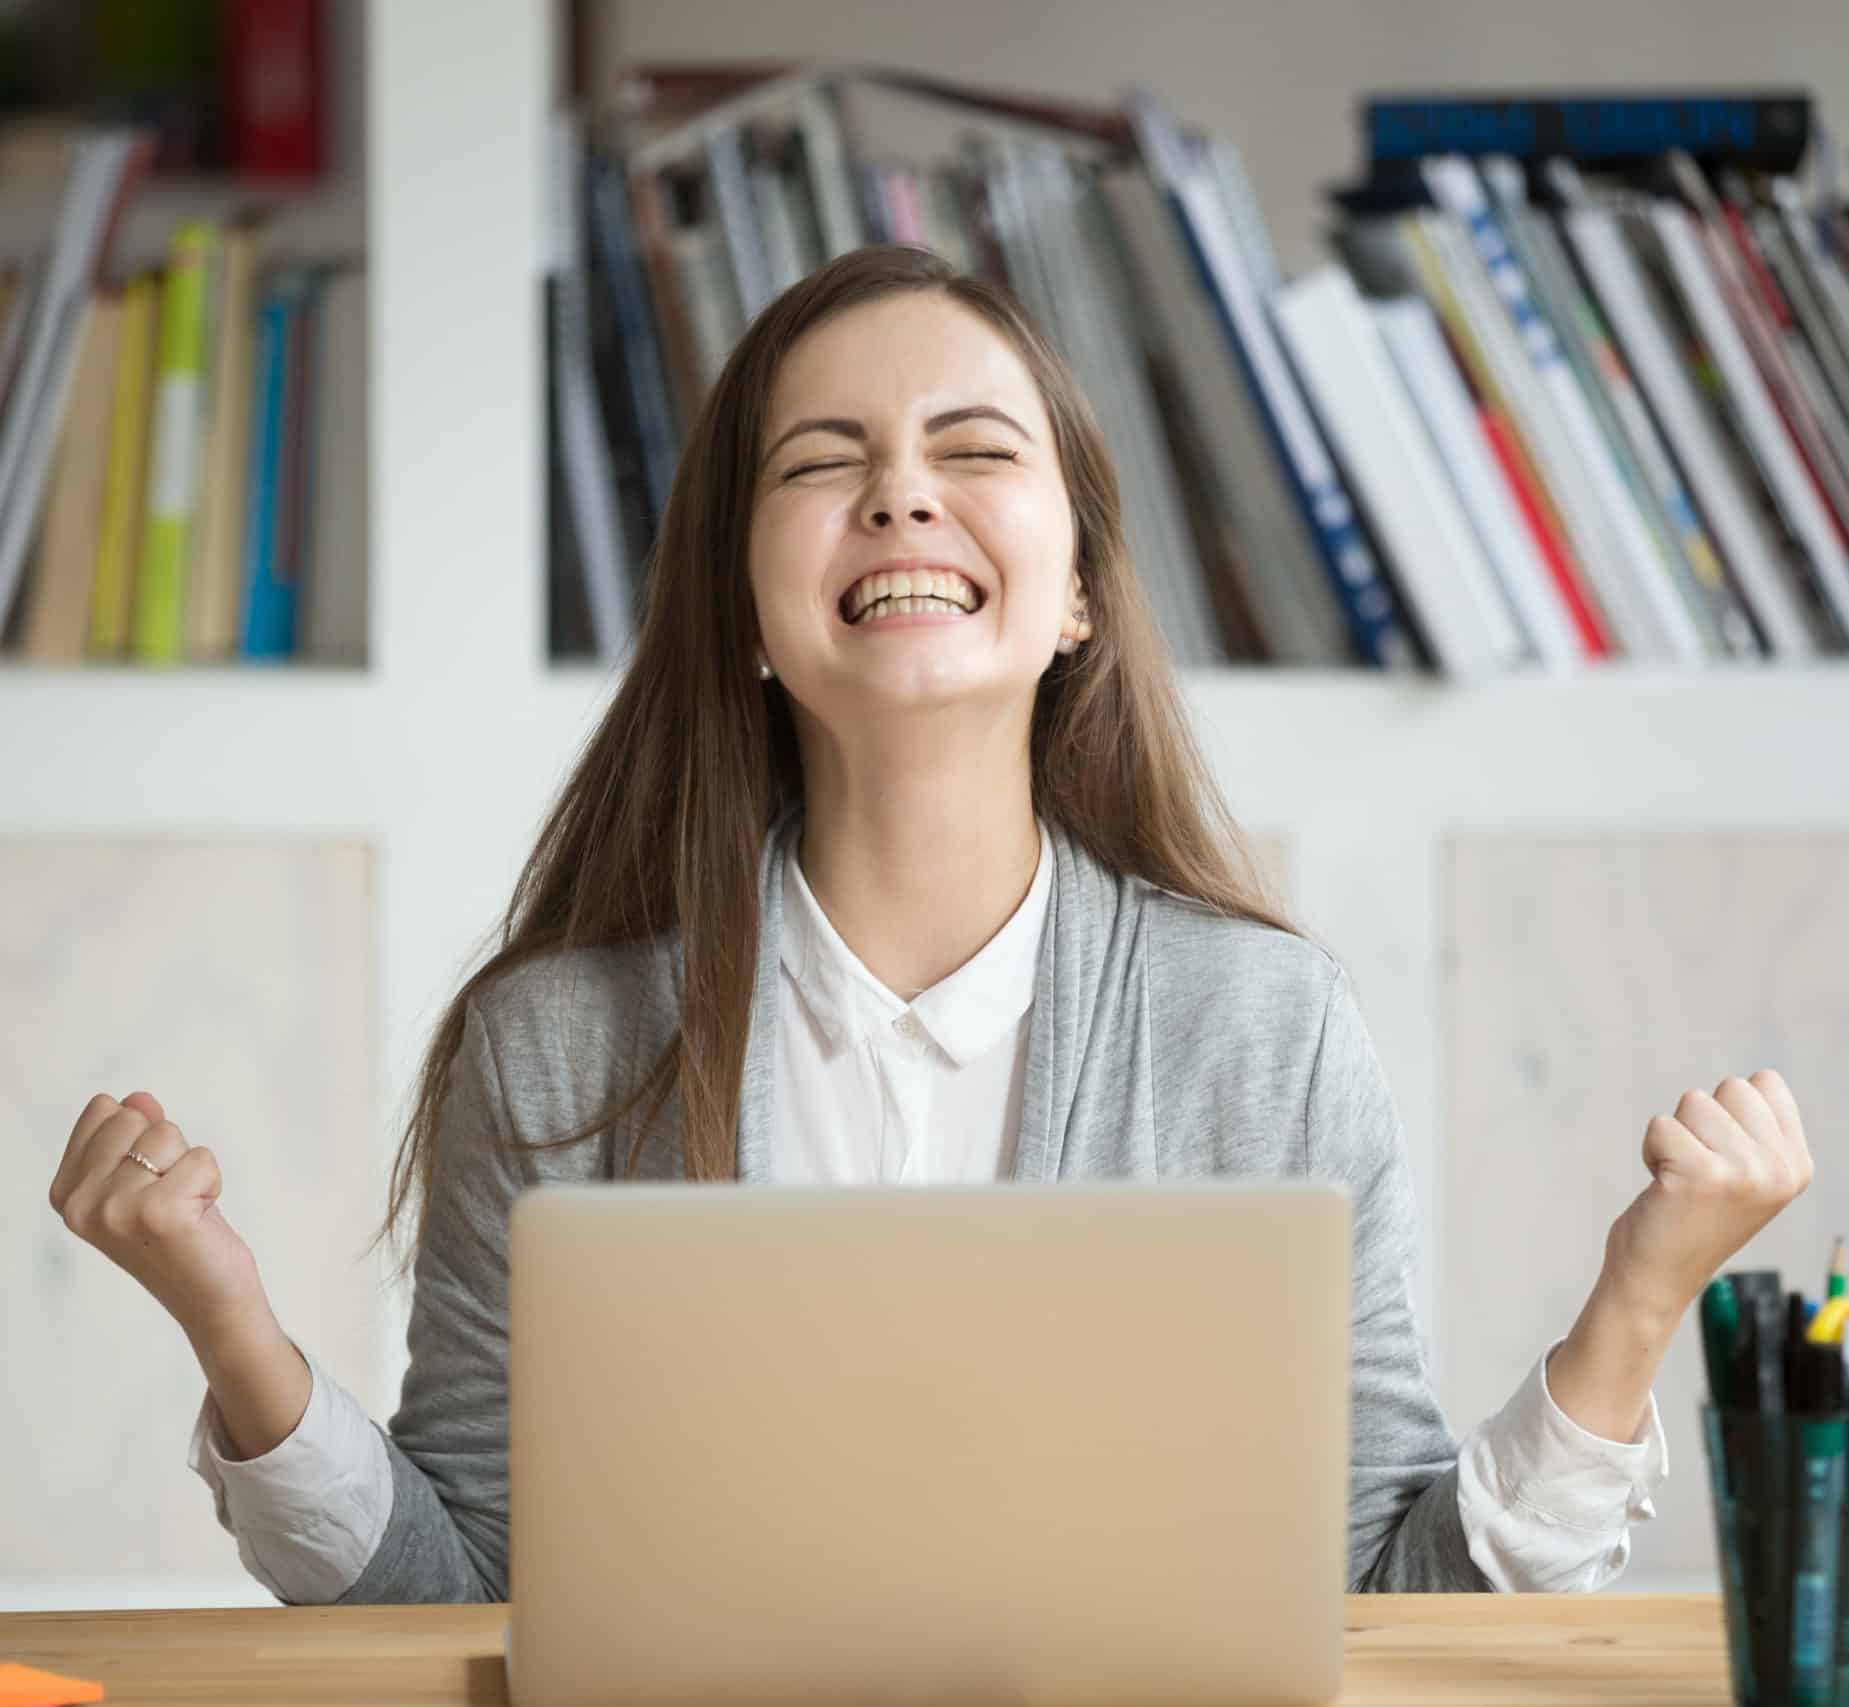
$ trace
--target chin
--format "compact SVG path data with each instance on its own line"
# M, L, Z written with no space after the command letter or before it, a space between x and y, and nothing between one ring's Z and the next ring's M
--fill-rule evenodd
M992 673L953 669L937 670L895 671L880 679L862 684L862 704L919 709L964 705L985 707L992 713L1018 701L1031 701L1037 683L1032 679L999 678Z

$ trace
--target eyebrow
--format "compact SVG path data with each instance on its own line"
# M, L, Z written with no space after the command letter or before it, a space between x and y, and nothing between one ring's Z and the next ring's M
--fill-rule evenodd
M861 441L867 438L866 428L859 420L841 417L803 419L783 433L764 455L765 465L792 438L811 431L827 431ZM1033 442L1031 434L1015 420L999 408L989 405L972 405L949 410L930 417L925 424L926 433L935 433L966 420L978 418L994 419L1011 428L1029 443Z

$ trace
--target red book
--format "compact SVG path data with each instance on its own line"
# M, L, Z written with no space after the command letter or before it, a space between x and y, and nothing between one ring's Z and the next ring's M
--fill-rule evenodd
M227 0L225 56L231 163L235 170L257 177L316 178L325 170L326 69L324 0Z
M1565 545L1548 518L1526 472L1508 425L1495 410L1478 401L1477 414L1488 442L1552 576L1575 631L1588 657L1611 656L1611 644L1600 615L1585 597L1575 565Z

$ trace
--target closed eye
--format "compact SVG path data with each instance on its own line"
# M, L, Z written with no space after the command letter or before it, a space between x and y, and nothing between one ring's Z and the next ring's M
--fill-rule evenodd
M951 453L950 460L973 458L999 459L1014 462L1019 460L1018 452L1008 450L989 450L958 453ZM787 471L781 478L787 480L808 472L848 465L844 462L837 460L800 465Z

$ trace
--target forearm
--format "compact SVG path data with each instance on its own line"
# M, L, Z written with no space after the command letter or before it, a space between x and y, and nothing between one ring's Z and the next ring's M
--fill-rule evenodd
M308 1406L313 1380L306 1361L267 1309L252 1320L209 1332L188 1333L238 1462L266 1455L296 1430Z
M1558 1346L1546 1366L1547 1388L1558 1408L1579 1427L1602 1439L1623 1443L1636 1442L1649 1418L1649 1393L1682 1312L1636 1299L1606 1270L1599 1279L1565 1341Z

